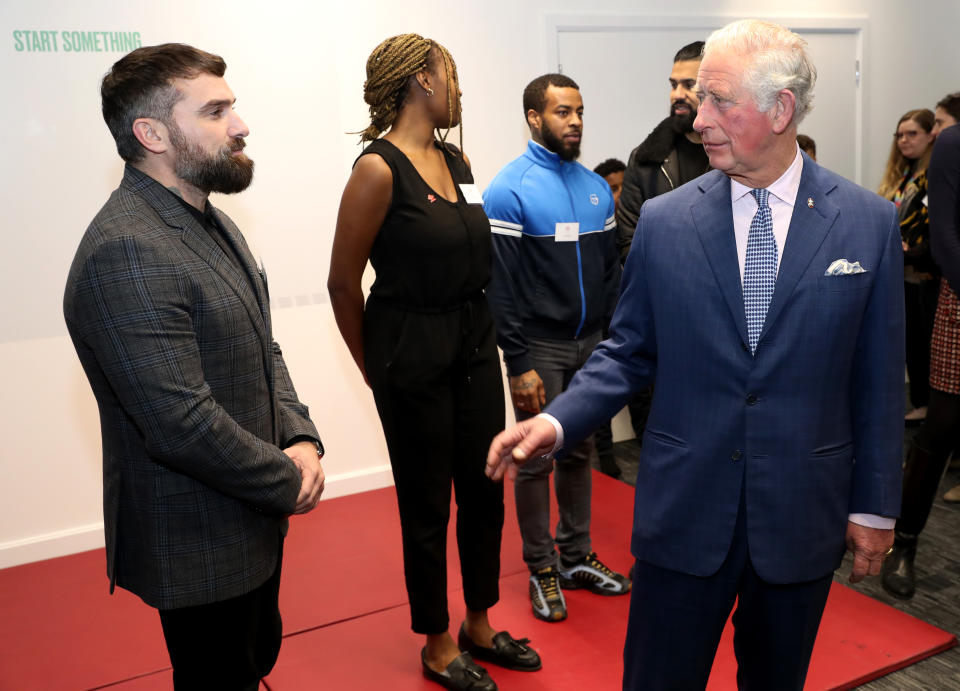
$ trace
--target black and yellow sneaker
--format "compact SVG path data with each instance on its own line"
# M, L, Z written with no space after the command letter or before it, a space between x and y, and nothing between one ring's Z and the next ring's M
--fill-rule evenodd
M559 572L560 587L567 590L584 588L594 593L604 595L622 595L629 592L632 584L625 576L614 571L602 563L598 558L595 552L591 552L580 561L569 566L564 566L562 560Z
M544 621L551 622L557 622L566 619L567 615L565 600L559 585L559 574L555 567L550 566L539 570L530 575L529 593L534 616Z

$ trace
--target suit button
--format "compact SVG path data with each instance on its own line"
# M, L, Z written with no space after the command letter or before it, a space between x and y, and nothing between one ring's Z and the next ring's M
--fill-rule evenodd
M731 456L731 460L735 462L740 460L742 456L742 452L740 449L736 449L732 452Z
M749 394L746 398L746 403L751 406L756 404L758 400L757 396L753 394Z

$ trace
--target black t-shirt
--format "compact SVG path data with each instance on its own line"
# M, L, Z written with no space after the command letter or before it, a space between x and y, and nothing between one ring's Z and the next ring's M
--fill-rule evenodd
M223 229L215 215L209 201L205 202L204 212L197 209L178 194L168 190L197 221L226 254L228 258L239 271L244 272L244 267L235 249L227 238Z

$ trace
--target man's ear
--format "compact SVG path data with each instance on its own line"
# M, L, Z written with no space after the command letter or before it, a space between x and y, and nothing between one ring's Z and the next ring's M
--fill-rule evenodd
M534 109L528 109L526 115L527 122L531 130L540 130L542 126L542 115Z
M161 154L167 151L169 147L169 132L166 126L159 120L152 118L138 118L133 123L132 130L134 135L142 146L149 151L156 154Z
M783 89L778 92L772 111L772 128L774 133L779 135L783 133L793 121L796 107L796 98L792 91L787 89Z

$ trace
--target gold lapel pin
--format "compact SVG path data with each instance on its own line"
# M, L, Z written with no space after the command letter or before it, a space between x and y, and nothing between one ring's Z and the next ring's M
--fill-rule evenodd
M812 197L808 197L806 201L808 208L814 208L814 201Z

